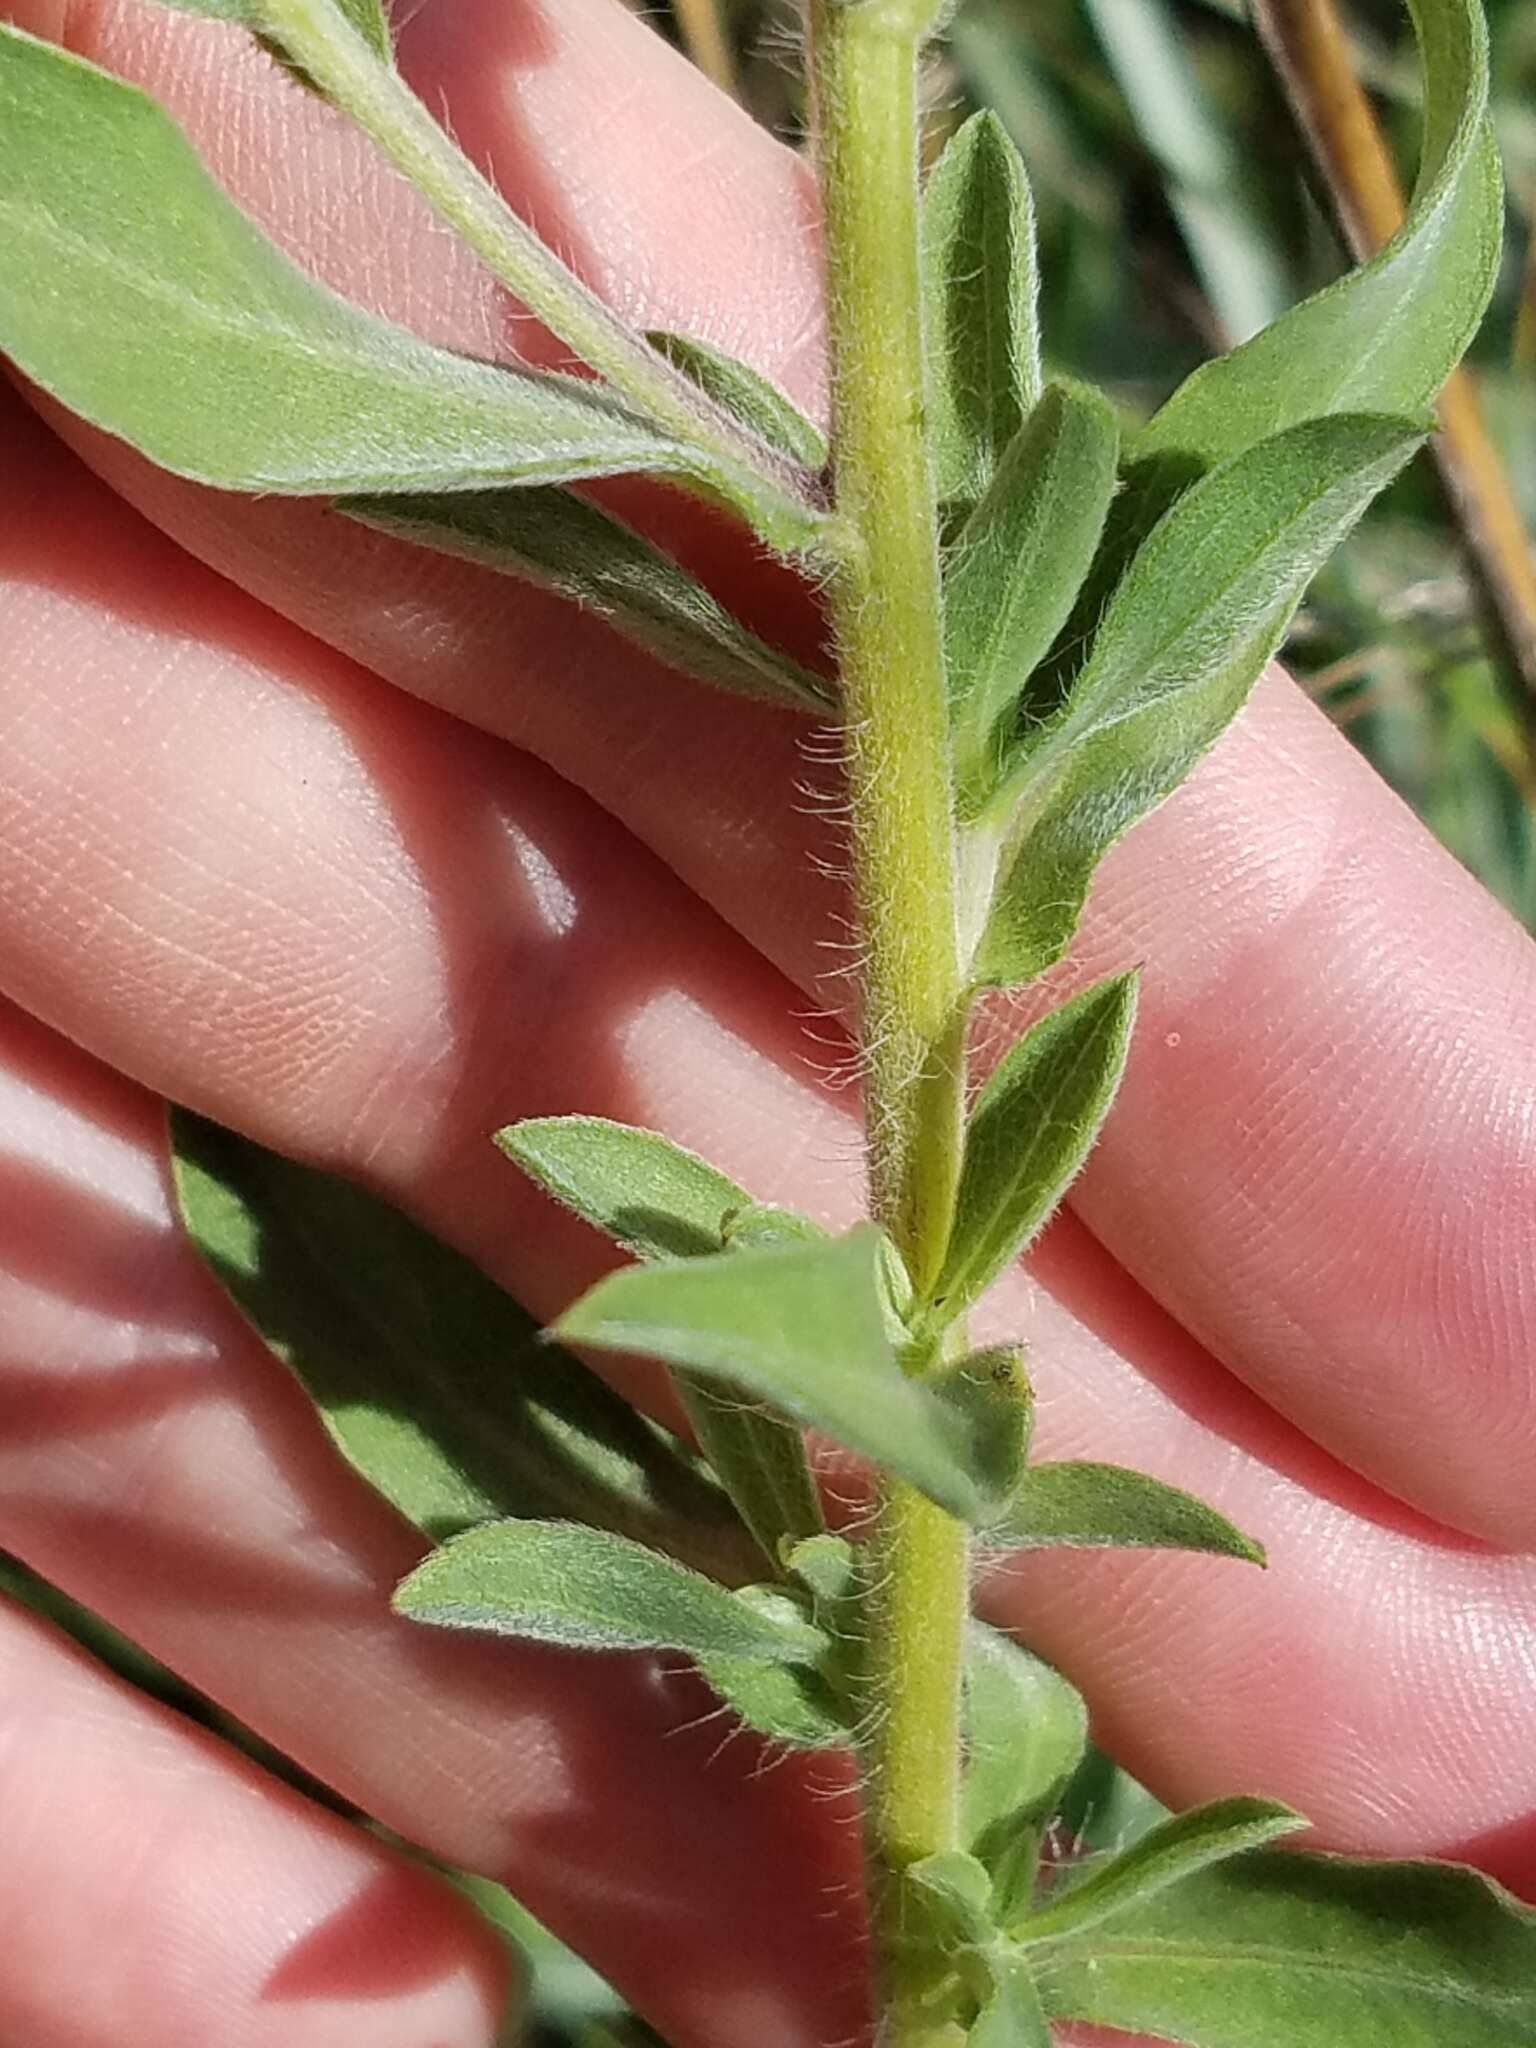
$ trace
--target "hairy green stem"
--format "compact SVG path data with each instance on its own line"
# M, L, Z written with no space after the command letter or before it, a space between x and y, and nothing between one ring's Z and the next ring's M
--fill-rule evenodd
M967 995L960 963L935 496L925 433L918 252L918 58L927 9L885 0L810 0L811 79L824 211L832 372L835 503L855 543L830 584L844 692L855 892L862 939L862 1035L872 1208L900 1248L920 1294L937 1279L951 1226L960 1147ZM903 1873L915 1860L955 1845L967 1567L966 1530L902 1481L887 1479L871 1545L867 1635L866 1829L882 2041L894 2048L936 2048L957 2038L940 1994L943 1960L913 1940Z
M260 0L260 15L271 36L333 104L361 128L531 313L648 420L709 458L721 494L772 544L788 552L813 551L832 542L810 478L717 406L568 269L459 149L395 70L376 53L331 0Z

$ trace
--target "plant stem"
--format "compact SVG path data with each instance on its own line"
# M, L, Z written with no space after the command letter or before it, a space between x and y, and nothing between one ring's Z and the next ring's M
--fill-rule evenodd
M1326 182L1345 238L1355 256L1363 261L1390 238L1405 218L1401 186L1374 112L1356 76L1345 31L1331 0L1253 0L1253 18ZM1474 579L1481 589L1501 666L1513 679L1511 698L1530 747L1536 747L1536 558L1501 460L1485 429L1472 374L1463 366L1453 371L1442 392L1433 452Z
M455 144L394 69L380 58L332 0L260 0L261 18L275 41L329 99L362 129L528 310L643 416L708 457L720 495L745 515L769 543L787 552L812 551L828 541L826 516L818 503L814 480L732 418L623 321L556 256Z
M894 0L809 0L811 79L823 199L832 366L835 503L853 542L828 592L841 653L855 893L862 938L862 1037L872 1210L899 1247L920 1295L937 1279L951 1223L960 1146L967 997L959 958L955 846L943 660L937 518L925 433L918 253L918 53L930 8ZM866 1823L882 2037L893 2048L935 2048L959 2037L936 1995L943 1960L908 1939L904 1869L918 1859L956 1844L963 1635L968 1602L966 1530L903 1481L886 1480L872 1541L866 1637L868 1704Z

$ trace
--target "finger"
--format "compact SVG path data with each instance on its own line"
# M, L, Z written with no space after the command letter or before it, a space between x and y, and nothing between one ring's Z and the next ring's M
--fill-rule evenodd
M211 1737L117 1681L36 1618L0 1601L0 1797L6 1816L6 1856L0 1864L0 2034L29 2048L133 2048L133 2043L195 2041L207 2048L336 2048L365 2038L373 2048L491 2048L506 1990L506 1963L484 1925L438 1881L262 1773Z
M1120 1260L1258 1391L1383 1484L1461 1526L1513 1544L1536 1542L1536 1504L1520 1480L1536 1447L1536 1399L1518 1312L1536 1257L1529 1004L1536 975L1530 944L1416 828L1335 735L1278 686L1269 689L1190 790L1107 865L1083 957L1149 961L1147 1025L1118 1113L1078 1198L1082 1212ZM286 508L233 506L169 483L96 443L92 458L198 552L399 683L516 737L595 794L770 956L808 985L826 929L826 890L807 876L792 743L783 726L600 655L592 632L455 565L426 563ZM647 293L644 317L708 331L806 388L815 307L803 176L629 19L592 1L511 11L477 3L421 15L403 53L464 140L602 285ZM91 52L163 88L231 182L294 240L318 216L306 253L335 280L435 331L483 342L493 300L438 252L440 237L324 109L229 56L213 32L156 30L128 10L82 21ZM1493 1437L1506 1455L1492 1486L1479 1453ZM337 194L294 196L344 166Z
M102 1614L356 1805L447 1859L498 1877L609 1974L681 2048L743 2048L767 2038L797 2046L856 2035L863 2011L853 1833L830 1819L827 1794L845 1781L839 1766L765 1773L753 1744L728 1738L700 1687L643 1659L596 1659L416 1631L390 1612L391 1590L422 1553L419 1538L341 1466L303 1397L218 1297L169 1215L159 1105L11 1010L0 1015L7 1244L0 1270L0 1543Z

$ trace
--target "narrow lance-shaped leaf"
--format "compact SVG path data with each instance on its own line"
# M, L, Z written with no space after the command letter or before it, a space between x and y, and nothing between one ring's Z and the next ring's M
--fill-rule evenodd
M166 469L229 489L297 493L439 490L518 482L556 482L618 471L695 469L699 458L581 380L491 366L424 343L339 298L286 259L226 197L167 114L149 96L51 44L0 26L0 349L76 414L127 440Z
M1262 1849L1215 1865L1081 1934L1030 1948L1049 2016L1097 2024L1196 2048L1340 2048L1340 2044L1392 2043L1394 2048L1531 2048L1536 2042L1536 1915L1477 1873L1447 1865L1368 1862Z
M1052 645L1092 562L1114 487L1118 431L1113 411L1100 396L1084 389L1052 384L1010 444L987 491L956 540L944 584L945 655L957 789L962 807L973 812L986 804L1000 751L997 726L1019 699L1030 675Z
M1276 648L1309 581L1379 490L1396 474L1423 437L1418 425L1389 418L1339 416L1296 426L1237 456L1191 487L1153 531L1117 588L1087 663L1056 718L1042 730L1020 735L1007 799L1014 805L998 888L972 970L980 984L1008 985L1032 978L1062 954L1074 931L1093 869L1124 832L1170 793L1223 732Z
M1287 313L1240 348L1201 367L1157 414L1131 450L1142 470L1138 485L1159 504L1193 464L1206 468L1286 428L1324 413L1365 412L1419 414L1429 405L1474 335L1491 292L1501 252L1501 188L1497 151L1487 117L1487 33L1479 0L1409 0L1424 68L1424 117L1419 172L1407 221L1376 258Z
M948 1319L964 1314L1043 1226L1086 1157L1108 1111L1124 1067L1135 1013L1137 978L1131 973L1102 982L1039 1021L1012 1047L985 1084L968 1120L950 1244L934 1295L935 1311Z
M629 640L672 666L735 694L809 711L825 711L834 695L830 685L752 634L679 564L615 517L563 488L547 486L342 499L340 509L369 525L520 578L579 605Z
M821 429L776 386L743 361L694 338L653 330L646 338L707 395L756 433L771 447L813 471L821 471L830 459L827 443Z
M1088 1712L1080 1695L1059 1673L1010 1638L973 1620L968 1630L965 1672L966 1756L961 1793L961 1840L991 1876L996 1914L1004 1922L1028 1910L1032 1902L1041 1833L1085 1754Z
M927 351L929 440L937 495L953 521L965 516L986 490L994 470L1038 398L1041 385L1035 308L1036 278L1033 207L1022 164L1000 121L988 110L972 116L950 141L926 182L922 218L923 305Z
M560 1319L555 1333L571 1343L639 1353L747 1387L802 1421L903 1476L955 1514L974 1521L997 1509L995 1418L983 1403L949 1398L938 1385L906 1376L892 1347L883 1292L881 1233L864 1224L842 1237L812 1245L723 1253L719 1257L623 1270L604 1279Z
M1079 1881L1066 1883L1044 1906L1021 1919L1012 1930L1020 1940L1031 1943L1083 1931L1225 1859L1307 1827L1306 1817L1279 1803L1252 1797L1233 1797L1178 1814L1156 1825L1123 1853L1095 1864Z
M441 1627L480 1630L589 1651L668 1649L694 1656L716 1655L770 1663L815 1661L825 1645L819 1631L808 1623L769 1614L698 1573L622 1536L572 1522L517 1520L481 1525L439 1547L398 1586L393 1605L412 1619Z
M574 1516L655 1544L736 1582L756 1574L755 1550L726 1499L668 1433L643 1418L570 1354L541 1342L534 1321L470 1262L370 1193L331 1175L300 1165L179 1109L171 1123L175 1188L187 1233L239 1309L304 1387L342 1455L400 1512L436 1539L509 1515Z
M1186 1550L1264 1564L1264 1549L1215 1509L1193 1495L1136 1470L1087 1460L1031 1464L1019 1479L1000 1518L986 1529L988 1540L1013 1548L1150 1548Z
M539 1186L642 1260L711 1255L728 1242L749 1243L753 1226L774 1243L790 1230L800 1237L822 1235L810 1220L755 1204L747 1191L701 1158L654 1132L596 1117L570 1116L526 1120L497 1134L498 1144ZM799 1429L764 1409L751 1392L728 1382L714 1384L680 1371L679 1388L701 1447L773 1565L778 1568L780 1541L814 1536L825 1526Z

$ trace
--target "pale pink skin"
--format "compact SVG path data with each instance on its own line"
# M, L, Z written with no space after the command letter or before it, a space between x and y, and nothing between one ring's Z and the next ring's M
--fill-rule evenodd
M549 1313L601 1269L602 1248L529 1194L484 1135L516 1115L580 1108L649 1122L715 1157L759 1192L843 1221L859 1203L853 1102L820 1083L805 1026L839 900L810 860L835 844L796 786L822 780L791 722L712 698L511 583L378 540L315 508L224 499L154 474L122 447L12 396L0 405L4 692L0 699L0 1541L108 1616L343 1793L441 1854L502 1877L624 1986L679 2048L801 2048L866 2040L853 1824L830 1765L762 1764L686 1677L407 1629L386 1605L419 1540L338 1462L301 1396L222 1302L169 1220L156 1095L168 1092L272 1144L368 1176ZM1328 1847L1469 1855L1520 1888L1536 1885L1536 1427L1529 1343L1520 1341L1536 1252L1536 951L1278 675L1188 788L1110 860L1067 982L1142 960L1147 992L1128 1084L1072 1207L984 1317L1032 1340L1045 1451L1132 1460L1207 1494L1270 1545L1271 1571L1167 1556L1051 1557L995 1573L984 1598L1087 1690L1102 1737L1174 1803L1248 1789L1295 1801ZM31 1618L0 1613L0 2038L38 2048L487 2048L501 1987L495 1954L466 1911L400 1862L108 1679ZM732 346L820 403L814 213L804 173L611 0L433 0L403 36L403 64L476 158L627 313ZM504 351L514 331L506 305L348 128L226 32L134 5L12 4L14 17L161 92L251 210L332 283L442 339ZM737 598L808 643L798 599L675 500L650 513Z

